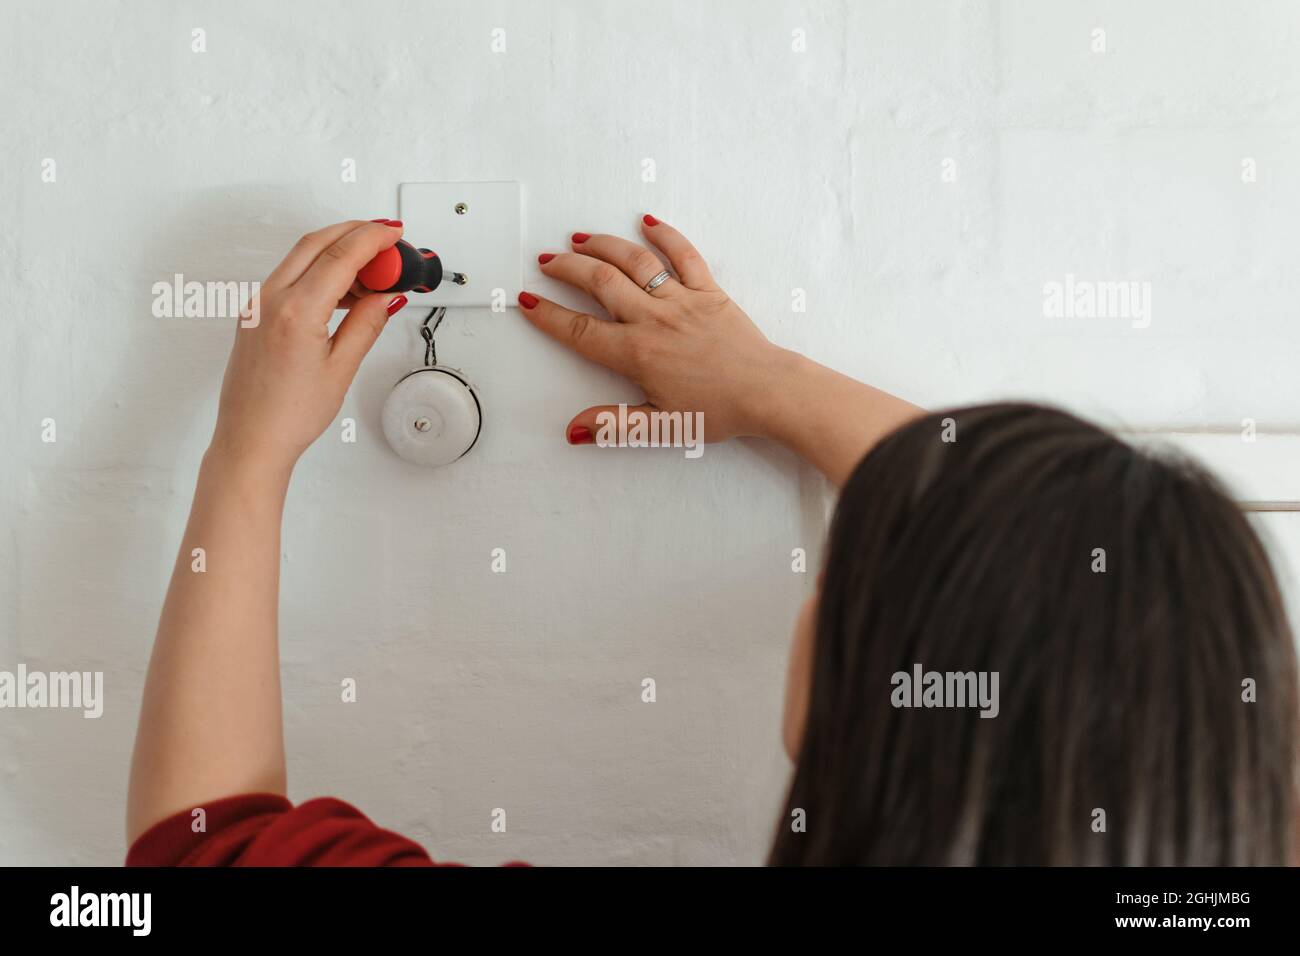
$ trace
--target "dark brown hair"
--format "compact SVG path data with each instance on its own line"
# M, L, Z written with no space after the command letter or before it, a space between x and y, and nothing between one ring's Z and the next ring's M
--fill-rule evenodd
M816 626L807 713L797 766L771 856L773 864L1028 864L1197 865L1288 864L1295 834L1298 705L1296 652L1270 563L1245 517L1215 480L1192 463L1139 450L1069 413L1029 404L997 404L931 414L895 431L864 458L844 488L832 525ZM999 673L999 714L983 719L975 707L895 707L893 674L924 671Z

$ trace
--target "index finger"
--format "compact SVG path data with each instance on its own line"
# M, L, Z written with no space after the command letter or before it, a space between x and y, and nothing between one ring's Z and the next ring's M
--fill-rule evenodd
M549 336L572 349L584 357L619 372L623 372L626 361L627 328L612 321L604 321L589 314L575 312L552 301L527 292L520 292L518 299L523 316Z
M291 286L311 302L332 308L349 292L359 271L378 253L394 245L401 236L400 227L392 227L382 224L364 223L336 239L322 250L311 265Z
M271 273L263 284L264 288L287 288L300 278L324 249L346 234L366 224L358 220L349 220L329 225L303 235L295 244Z

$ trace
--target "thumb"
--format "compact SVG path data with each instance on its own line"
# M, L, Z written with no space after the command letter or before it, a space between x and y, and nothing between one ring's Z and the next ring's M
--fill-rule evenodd
M595 444L605 447L616 447L627 437L620 429L626 427L627 423L657 410L651 403L633 406L605 405L593 406L582 411L572 419L566 429L567 442L572 445Z
M391 298L387 294L377 293L361 297L352 306L336 330L332 338L331 354L336 362L343 366L349 379L355 374L360 364L387 324L388 318L407 304L407 296L401 295Z

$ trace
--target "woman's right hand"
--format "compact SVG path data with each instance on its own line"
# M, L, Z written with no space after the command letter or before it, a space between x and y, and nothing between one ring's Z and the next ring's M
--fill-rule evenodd
M586 357L629 378L644 390L646 403L628 411L630 420L639 411L703 413L704 441L716 442L738 435L768 435L767 396L773 391L777 374L790 354L772 345L734 301L716 285L703 258L683 235L648 215L642 221L643 236L666 256L675 275L648 293L643 286L667 267L645 247L612 235L573 234L573 252L539 256L543 274L585 290L602 305L614 322L576 311L526 292L518 297L524 315L538 328ZM618 406L603 405L586 408L571 420L565 432L571 444L592 443L598 431L597 415L617 411Z
M629 425L636 414L657 411L703 414L703 441L719 441L735 436L760 436L778 441L814 465L833 483L841 486L865 453L885 434L923 413L916 406L774 345L714 281L706 264L691 243L674 228L647 215L642 219L642 235L667 258L676 275L649 292L644 287L666 267L646 248L615 236L574 233L571 252L538 257L544 274L586 291L604 307L613 321L574 311L525 291L519 297L522 314L542 331L586 357L631 379L645 391L646 404L627 411ZM617 405L587 407L570 421L566 433L571 445L596 442L601 412L617 412Z

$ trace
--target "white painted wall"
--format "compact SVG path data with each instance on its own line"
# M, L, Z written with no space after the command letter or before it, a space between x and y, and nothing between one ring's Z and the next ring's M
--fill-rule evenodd
M0 50L0 282L6 309L0 328L0 668L105 670L109 696L101 720L58 711L0 711L0 863L117 863L127 767L144 666L230 340L226 323L151 317L151 286L178 271L193 279L260 280L299 233L338 218L393 215L400 181L518 179L525 185L525 250L559 250L571 230L633 232L647 210L693 235L724 285L775 340L931 406L1016 395L1049 398L1130 427L1296 427L1294 224L1300 216L1300 6L1287 2L844 2L108 3L4 3ZM638 397L629 386L546 343L514 314L453 312L440 335L440 357L470 373L485 400L487 430L469 459L438 473L405 466L383 445L378 412L390 385L418 359L417 315L402 315L369 358L342 412L361 424L356 445L329 434L303 460L289 501L284 550L282 641L292 796L341 796L444 857L474 863L755 863L763 859L786 770L777 742L786 635L808 580L789 571L791 548L819 546L818 486L786 454L751 443L710 449L704 457L566 448L561 428L580 407ZM1043 284L1069 275L1152 283L1152 322L1044 318ZM1300 536L1284 514L1263 518L1299 553ZM540 277L528 260L528 287L579 302ZM359 703L338 702L343 677L359 680ZM508 809L508 833L489 833L492 808ZM658 703L640 703L640 680L656 678ZM490 573L492 548L507 549L508 573ZM57 420L57 443L40 442L42 418ZM344 158L357 160L358 182L339 180ZM191 52L192 29L206 29L207 53ZM807 312L791 311L794 288L807 290ZM57 182L41 182L44 159L57 161ZM1106 53L1091 52L1094 28L1105 29ZM490 50L494 28L505 30L506 53ZM807 52L792 51L793 30L806 30Z

